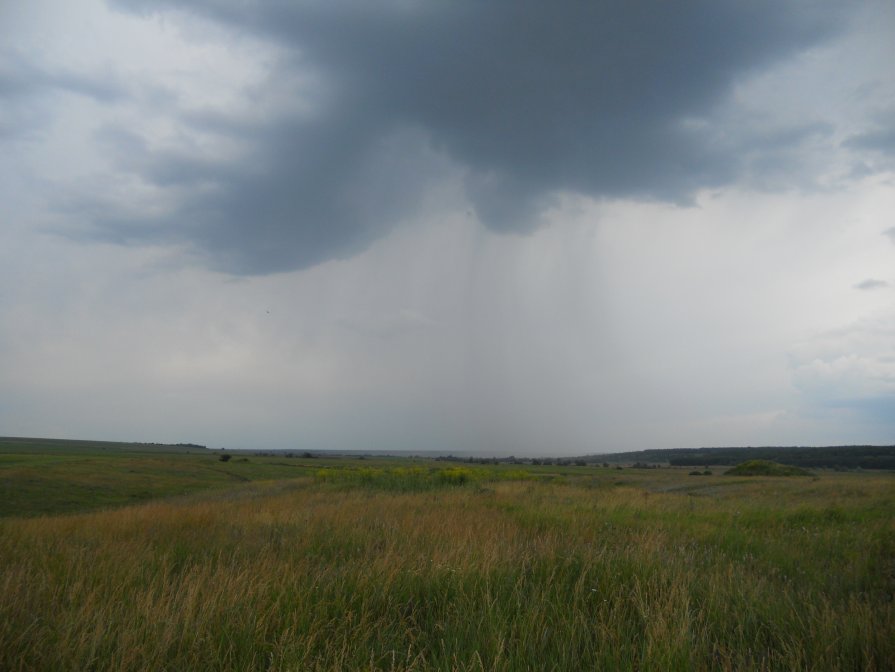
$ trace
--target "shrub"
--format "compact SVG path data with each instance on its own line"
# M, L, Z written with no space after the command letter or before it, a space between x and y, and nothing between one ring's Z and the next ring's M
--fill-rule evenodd
M810 476L811 473L803 469L766 460L751 460L742 463L727 471L725 475L742 476Z

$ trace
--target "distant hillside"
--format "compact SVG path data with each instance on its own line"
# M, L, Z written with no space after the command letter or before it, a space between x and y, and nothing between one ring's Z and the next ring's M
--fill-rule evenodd
M136 452L184 452L206 450L205 446L192 443L165 444L157 443L121 442L22 437L0 437L0 453L10 453L33 450L68 452L78 452L104 450Z
M805 447L723 447L688 449L662 449L589 456L583 459L589 462L626 463L630 462L661 463L678 466L734 465L751 460L768 460L783 464L801 467L853 469L895 469L895 445L886 446L854 445L850 446Z

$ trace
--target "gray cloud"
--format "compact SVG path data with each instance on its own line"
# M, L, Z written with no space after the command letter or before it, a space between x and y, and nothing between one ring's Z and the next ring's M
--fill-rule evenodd
M67 94L85 97L104 105L110 105L128 98L127 86L111 73L84 73L64 66L52 68L41 66L21 53L11 50L0 50L0 140L13 141L33 137L40 132L51 116L45 104L47 97Z
M895 332L893 317L890 313L887 317L866 319L852 325L818 335L793 349L790 358L794 385L815 410L826 416L837 410L848 411L861 423L868 427L875 426L883 430L882 436L891 435L893 412L895 408L895 351L893 347Z
M151 152L139 138L122 129L106 129L102 136L121 153L118 165L159 187L170 189L173 203L166 214L147 217L115 204L96 202L88 208L95 235L122 243L142 242L157 236L188 240L211 267L237 274L262 274L311 266L323 260L348 257L360 251L413 208L422 193L427 176L437 169L413 132L397 132L385 137L368 137L350 129L350 123L329 125L317 121L281 123L256 134L254 151L262 159L241 164L215 162L184 152Z
M85 73L63 67L57 68L41 67L19 52L0 52L0 99L11 99L51 92L67 92L85 96L104 103L109 103L124 99L127 95L126 88L112 73Z
M846 146L858 149L872 151L895 156L895 112L890 117L890 119L886 120L870 130L853 136L846 141Z
M310 113L249 124L227 123L225 111L204 129L250 146L250 156L237 162L207 161L168 151L139 151L120 158L120 167L154 187L173 190L165 215L148 217L100 207L93 218L94 235L125 241L124 231L187 244L203 252L211 266L237 274L259 274L296 269L358 252L414 210L418 198L447 165L464 176L468 195L483 223L497 231L526 232L539 225L539 216L557 194L575 192L591 196L687 202L697 190L725 185L748 173L781 174L793 160L785 151L820 131L813 125L764 140L754 128L720 128L712 116L739 80L832 36L843 18L834 8L796 3L705 2L643 6L625 2L585 3L390 3L373 7L365 3L237 4L209 0L201 3L167 2L167 6L199 13L238 31L278 43L289 54L271 76L272 87L296 70L311 72L321 86ZM155 11L156 3L122 0L116 6L137 11ZM200 118L172 109L182 122L195 127Z
M855 173L857 177L895 168L895 113L891 112L887 115L878 116L875 123L868 129L860 133L854 134L843 143L846 148L858 152L862 157L861 162L856 166Z
M879 289L884 288L889 286L888 282L876 279L869 278L855 285L855 288L861 290L868 290Z
M889 227L891 228L884 230L883 234L890 238L890 239L894 244L895 242L895 227Z

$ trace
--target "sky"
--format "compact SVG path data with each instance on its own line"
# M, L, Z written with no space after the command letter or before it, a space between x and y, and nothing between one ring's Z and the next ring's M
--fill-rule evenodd
M895 43L895 4L885 1L514 2L209 0L0 0L0 435L205 444L225 448L474 452L490 455L574 455L673 447L895 443Z

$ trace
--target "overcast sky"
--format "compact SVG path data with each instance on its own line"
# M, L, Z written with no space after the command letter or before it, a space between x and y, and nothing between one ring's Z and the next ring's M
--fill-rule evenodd
M888 1L523 2L170 0L30 0L0 4L0 435L204 443L235 448L480 451L486 454L568 455L648 448L725 445L895 443L895 4Z

